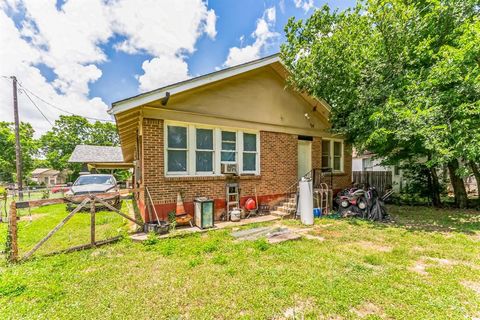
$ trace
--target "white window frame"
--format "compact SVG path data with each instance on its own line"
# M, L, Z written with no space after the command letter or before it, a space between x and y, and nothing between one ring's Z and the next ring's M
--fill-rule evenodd
M169 175L187 175L191 166L189 162L189 143L191 140L191 138L189 134L189 129L187 125L175 123L170 123L164 126L164 144L165 172L168 172ZM171 127L185 127L186 129L186 137L187 141L186 145L186 149L182 148L170 148L168 145L168 129L169 125ZM186 171L168 171L168 151L170 151L171 150L186 151Z
M215 174L216 164L215 157L216 159L216 133L215 128L198 125L197 126L193 126L194 138L194 156L193 154L194 161L195 175L203 175L201 176L213 175ZM207 151L212 153L212 171L198 171L196 167L196 155L198 151L203 152ZM210 130L212 131L212 136L213 142L212 149L197 149L197 129L201 129Z
M219 139L220 149L220 153L219 155L221 164L237 164L239 163L238 156L238 136L239 134L237 130L230 130L223 128L224 129L219 129L220 134ZM233 150L224 150L222 146L223 145L222 132L231 132L235 134L235 149ZM225 161L221 160L221 153L223 153L224 152L234 152L235 154L235 161ZM229 141L227 142L231 143L233 142Z
M164 121L164 176L179 177L183 176L187 177L200 176L222 176L221 167L221 163L237 163L239 174L250 175L260 175L260 131L227 127L214 126L201 124L177 122L178 121ZM186 149L168 148L168 126L178 126L187 128L187 171L181 172L168 172L168 150L184 150ZM206 129L213 130L213 172L196 172L196 129ZM243 170L243 133L256 134L256 151L251 153L256 153L256 170ZM236 132L236 149L234 150L236 154L236 162L221 161L222 143L221 131Z
M239 147L236 148L241 150L238 152L239 156L238 167L239 165L239 170L241 174L258 174L259 172L259 164L260 166L259 159L260 159L259 154L259 133L250 131L242 131L239 135ZM249 134L255 134L256 136L256 151L244 151L243 137L244 133ZM255 170L244 170L243 167L243 154L245 153L253 153L256 155L255 158Z
M322 149L321 160L323 157L323 143L324 141L328 141L329 145L328 168L332 168L333 172L339 173L343 173L344 171L344 140L340 139L326 138L322 138ZM340 166L340 170L335 170L334 167L334 156L335 158L334 151L334 142L339 142L341 145ZM323 164L322 162L322 166L323 168Z

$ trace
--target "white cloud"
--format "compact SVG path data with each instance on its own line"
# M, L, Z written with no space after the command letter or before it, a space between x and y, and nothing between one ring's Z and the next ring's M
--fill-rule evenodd
M140 91L149 91L167 85L181 81L189 78L188 67L187 63L181 58L174 56L160 56L162 57L155 58L149 61L148 60L143 62L142 67L145 73L138 77L140 84Z
M314 3L313 0L294 0L295 7L297 8L301 8L306 12L307 12L314 7Z
M279 5L280 10L282 14L285 14L285 0L280 0Z
M225 62L224 66L228 67L254 60L259 58L261 53L271 45L279 36L278 32L273 31L276 19L276 14L275 7L272 7L265 10L262 17L258 19L255 31L250 36L256 40L252 44L244 47L233 47L229 49L229 53Z
M210 10L207 12L207 16L205 25L204 29L207 34L211 39L215 39L217 33L216 28L216 20L217 18L215 13L214 10Z
M171 3L163 1L145 0L141 3L136 0L98 0L66 1L60 10L56 9L55 1L21 0L7 0L0 3L0 42L7 45L0 52L0 75L16 75L20 82L41 97L54 104L63 107L76 114L105 119L111 118L105 111L109 108L100 97L89 98L89 85L103 76L99 66L108 59L102 45L108 42L116 34L123 38L121 42L114 44L114 49L131 54L140 52L149 54L154 57L143 62L144 75L137 75L140 91L153 89L165 84L182 80L188 77L188 66L184 60L187 55L195 52L195 44L199 37L205 34L213 40L216 35L216 15L203 0L187 0ZM27 99L24 93L20 92L19 101L22 121L29 121L40 134L48 129L49 125ZM7 83L7 79L1 78L0 95L0 121L13 121L11 103L11 86ZM46 116L53 122L59 116L59 112L49 107L33 97ZM53 79L45 80L38 67L41 63L53 71ZM16 15L17 20L15 25L11 13Z
M117 45L117 49L124 49L128 53L142 51L149 53L155 56L170 55L177 53L193 53L197 39L204 32L213 39L216 34L215 26L216 18L214 10L208 10L206 3L201 0L184 0L171 3L165 1L145 0L140 5L138 0L118 0L108 7L108 11L112 18L113 31L127 37L124 43Z

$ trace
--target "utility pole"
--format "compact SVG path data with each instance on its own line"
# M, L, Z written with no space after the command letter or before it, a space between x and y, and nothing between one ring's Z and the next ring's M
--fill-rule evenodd
M15 128L15 140L16 162L16 171L19 199L21 201L23 201L23 194L22 173L22 159L20 141L20 131L19 133L20 128L18 110L17 87L17 80L15 76L12 76L13 86L13 100Z

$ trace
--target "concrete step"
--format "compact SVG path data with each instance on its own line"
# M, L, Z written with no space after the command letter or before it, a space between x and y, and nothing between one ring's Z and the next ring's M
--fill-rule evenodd
M286 202L288 203L284 203L283 206L285 206L289 208L296 208L296 205L298 205L294 202Z
M296 207L292 208L287 206L280 206L276 208L276 211L281 211L287 213L295 213L296 211Z
M290 214L286 212L276 210L274 211L270 211L270 214L275 216L282 217L282 218L285 217L289 216Z

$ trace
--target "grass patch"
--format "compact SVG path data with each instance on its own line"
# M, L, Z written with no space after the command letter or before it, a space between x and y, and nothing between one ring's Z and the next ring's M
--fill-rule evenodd
M480 245L478 212L459 210L436 210L419 207L389 207L394 223L377 223L355 220L329 219L317 219L309 234L324 237L323 241L304 239L271 245L263 239L255 241L237 241L231 237L230 230L221 230L160 240L151 238L147 245L125 241L96 249L49 257L41 257L20 265L10 266L0 264L0 314L6 318L111 318L113 313L118 318L267 319L288 317L294 314L299 318L313 319L324 318L460 319L471 318L480 315ZM113 218L104 224L106 232L116 232L118 221ZM283 221L291 227L300 227L299 221ZM71 231L73 238L82 234L78 228Z
M18 242L20 255L26 253L64 218L68 215L64 204L58 204L35 208L31 210L32 215L39 217L30 221L26 216L18 222ZM63 250L76 245L86 244L90 242L90 214L86 211L81 211L76 214L36 252L40 254ZM127 225L126 220L116 213L108 211L98 211L96 214L96 239L101 240L110 238L124 234L127 230ZM0 243L0 251L4 251L4 240L6 236L7 226L6 222L0 225L0 233L2 241ZM122 211L127 214L127 205L122 205Z

